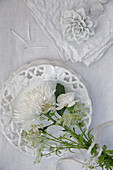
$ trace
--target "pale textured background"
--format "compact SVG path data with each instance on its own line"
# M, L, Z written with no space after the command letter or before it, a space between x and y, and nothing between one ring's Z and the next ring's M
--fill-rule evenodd
M30 62L37 59L46 59L57 60L61 61L56 50L51 42L45 35L35 21L29 12L25 5L23 0L0 0L0 89L4 81L8 79L9 75L15 70L22 65ZM89 87L89 90L94 102L92 121L91 127L94 127L102 123L113 119L113 47L111 47L106 53L104 57L97 63L87 68L87 67L82 64L76 63L71 63L70 61L63 63L71 68L82 76L83 80L86 81ZM55 163L57 159L55 157L42 160L41 164L37 166L33 164L33 158L25 155L12 146L2 134L0 131L0 170L55 170ZM25 46L19 39L14 36L10 30L11 27L15 30L27 40L28 21L30 21L32 26L31 27L32 40L33 44L48 46L48 48L42 49L29 49L25 50L24 47ZM111 127L106 128L102 134L99 141L101 143L107 144L109 148L113 148L113 126L109 126ZM61 165L59 170L79 170L82 168L78 164L72 163L67 162L67 163Z

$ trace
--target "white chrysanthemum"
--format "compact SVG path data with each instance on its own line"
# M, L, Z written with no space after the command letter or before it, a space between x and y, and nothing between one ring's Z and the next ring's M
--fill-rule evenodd
M74 10L66 10L63 15L60 19L60 23L62 30L63 34L69 42L70 41L77 41L75 42L79 43L83 41L88 39L90 35L94 35L95 33L94 29L95 25L95 23L90 17L86 15L85 9L81 8L80 9Z
M47 82L43 82L43 81L36 86L36 83L34 88L34 85L22 91L21 94L15 102L14 107L14 113L15 121L20 124L23 124L24 127L24 124L28 124L32 121L36 119L41 113L48 112L51 108L54 104L55 106L55 100L54 91Z

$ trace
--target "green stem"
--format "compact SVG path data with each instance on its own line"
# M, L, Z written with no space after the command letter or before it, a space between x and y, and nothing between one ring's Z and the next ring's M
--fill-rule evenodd
M70 132L73 137L77 140L78 140L78 135L72 131L69 127L65 125L64 128L67 132ZM47 117L55 123L56 123L56 119L55 121L49 114L44 115ZM64 126L61 124L57 124L62 127Z
M107 150L104 152L111 154L113 154L113 150Z
M64 144L64 146L66 142L59 139L50 134L47 133L47 135L48 135L53 138L53 139L46 137L46 139L51 140L57 142L61 144ZM78 146L74 145L73 144L74 141L71 141L73 142L68 144L71 145L72 147L76 147ZM67 145L66 144L66 146L67 146Z
M76 144L78 144L78 143L72 140L65 137L62 138L65 139Z
M55 125L57 121L52 118L49 114L48 112L47 114L45 114L46 117L53 121L53 122Z
M70 129L72 128L69 128L69 127L65 125L64 128L65 130L71 134L71 136L75 137L74 138L81 146L82 147L85 149L86 149L86 145L81 141L79 139L79 135L78 135L74 132ZM85 142L86 142L86 141L85 140Z
M75 149L75 145L74 147L69 147L65 146L67 147L52 147L54 150L54 148L57 149L46 154L43 154L43 156L47 155L46 156L51 154L52 153L56 152L58 150L70 149L74 148L72 149Z
M79 140L79 135L76 134L75 132L72 131L71 128L69 128L67 125L64 126L65 131L66 131L71 134L72 137L73 136L74 138L81 145L82 148L87 149L86 145L87 141L84 140L84 143L82 141ZM46 117L47 117L54 122L55 125L58 122L52 118L53 118L49 115L49 113L48 114L45 114ZM63 127L63 124L62 123L61 124L58 124L60 126ZM85 143L85 144L84 144Z
M46 156L51 154L55 152L56 151L52 151L46 154L43 154L43 156Z
M81 127L80 125L79 127L80 129L86 139L89 140L88 138Z
M45 136L45 138L49 140L50 141L58 142L62 144L63 143L59 141L54 139L49 138Z

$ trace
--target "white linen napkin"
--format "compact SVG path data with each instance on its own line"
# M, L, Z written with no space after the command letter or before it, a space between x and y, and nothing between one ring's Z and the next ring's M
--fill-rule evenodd
M44 31L53 42L60 56L65 60L70 59L73 63L78 61L83 63L88 66L101 58L109 47L112 45L113 41L113 0L89 0L91 1L85 0L24 0L30 11L33 15L38 23Z

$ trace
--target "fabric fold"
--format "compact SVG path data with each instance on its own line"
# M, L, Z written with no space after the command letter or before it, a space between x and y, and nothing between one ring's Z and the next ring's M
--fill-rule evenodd
M106 1L98 0L91 0L90 2L87 0L63 0L65 1L59 0L24 0L27 6L34 17L43 30L46 34L53 42L59 54L63 60L69 60L69 59L73 62L82 62L88 66L99 60L103 56L106 51L113 43L113 18L112 20L113 12L113 0Z

